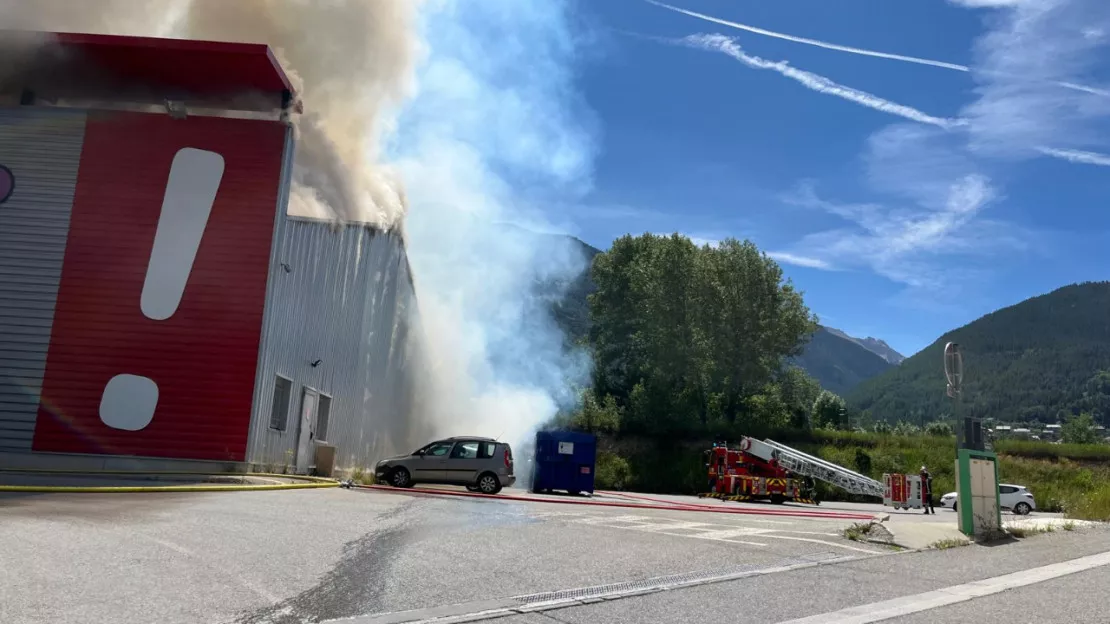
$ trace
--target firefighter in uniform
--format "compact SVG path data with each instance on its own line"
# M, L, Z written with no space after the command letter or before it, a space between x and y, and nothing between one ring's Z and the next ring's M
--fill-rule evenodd
M922 500L925 514L935 514L935 510L933 506L931 475L923 464L920 472L922 495Z

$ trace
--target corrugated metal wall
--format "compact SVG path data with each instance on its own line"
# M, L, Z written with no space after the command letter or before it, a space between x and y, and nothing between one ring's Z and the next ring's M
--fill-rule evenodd
M266 467L294 464L301 400L306 386L332 398L327 442L337 447L336 464L339 469L365 465L382 455L407 446L411 424L413 382L408 368L410 319L414 318L415 301L407 257L399 236L360 225L336 226L328 223L290 217L281 225L280 242L273 262L247 460ZM270 427L275 381L278 374L294 381L284 432Z
M64 256L84 135L86 117L83 112L24 108L0 108L0 164L12 171L16 187L9 200L0 205L0 451L29 451L31 447Z

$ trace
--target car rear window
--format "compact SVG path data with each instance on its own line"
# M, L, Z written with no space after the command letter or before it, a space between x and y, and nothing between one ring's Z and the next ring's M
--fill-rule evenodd
M479 447L478 453L478 457L482 459L488 459L494 457L496 449L496 442L482 442Z

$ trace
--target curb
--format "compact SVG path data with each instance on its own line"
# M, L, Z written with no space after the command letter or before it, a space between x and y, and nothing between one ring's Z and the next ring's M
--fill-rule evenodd
M718 513L741 515L754 515L852 520L873 520L874 516L865 514L849 513L826 513L802 510L765 510L742 508L719 508L707 506L689 506L681 504L665 505L655 505L598 501L576 500L557 500L528 496L507 496L501 495L412 488L401 489L391 486L354 484L352 488L388 492L404 495L445 496L499 500L503 502L526 502L639 509L645 509Z
M153 486L37 486L0 485L0 493L156 493L179 492L227 492L333 488L340 486L337 481L325 478L302 475L290 475L266 473L223 473L168 471L76 471L41 469L0 469L0 473L24 474L91 475L132 475L139 477L162 475L171 476L277 477L302 481L301 483L261 484L165 485Z

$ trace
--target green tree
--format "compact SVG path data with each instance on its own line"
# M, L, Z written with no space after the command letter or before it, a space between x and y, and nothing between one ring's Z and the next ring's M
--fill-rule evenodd
M822 392L819 383L800 368L795 366L785 368L777 383L783 403L789 415L789 426L796 429L806 429L812 427L812 411L817 398Z
M631 432L666 437L698 434L746 423L763 425L801 419L802 403L807 403L813 385L782 367L786 358L797 354L806 338L816 329L816 321L793 286L784 278L780 267L751 243L728 239L715 248L695 246L687 237L644 235L638 237L624 236L595 258L590 272L597 289L589 298L592 323L589 338L595 356L594 387L599 396L611 395L624 412L622 428Z
M587 388L582 394L582 403L580 408L574 415L571 421L571 426L576 429L592 433L614 433L619 429L621 417L621 410L613 396L608 395L599 400L594 391Z
M1110 425L1110 371L1098 370L1086 383L1083 396L1082 406L1085 411L1089 411L1096 420L1104 425Z
M848 425L845 418L846 408L844 400L834 393L827 391L822 391L815 401L813 407L813 417L815 426L823 428L836 429L842 429Z
M1062 436L1064 442L1074 444L1093 444L1099 441L1098 435L1094 428L1095 424L1094 419L1090 413L1085 412L1076 416L1068 417L1064 422L1062 426Z
M893 429L889 423L885 421L879 421L874 424L873 431L878 434L888 434L892 433Z

